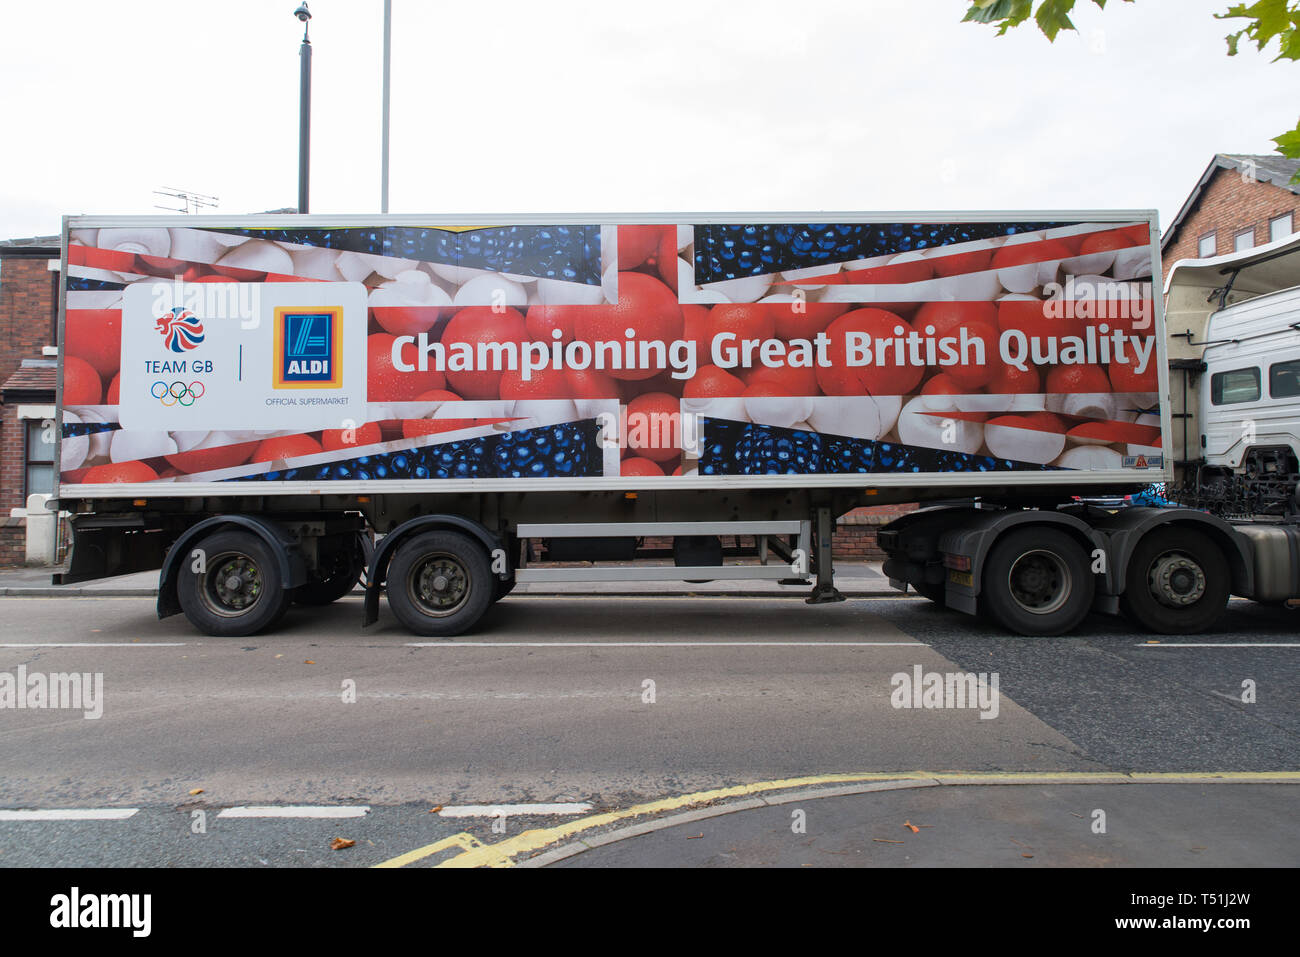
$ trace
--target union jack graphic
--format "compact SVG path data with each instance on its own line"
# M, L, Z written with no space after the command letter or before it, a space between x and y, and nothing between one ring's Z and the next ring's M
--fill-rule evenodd
M179 354L195 348L204 341L203 325L198 317L179 306L155 320L155 328L163 337L167 348Z

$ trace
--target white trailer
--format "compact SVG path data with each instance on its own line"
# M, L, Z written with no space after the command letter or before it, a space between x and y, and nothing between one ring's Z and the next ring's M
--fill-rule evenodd
M73 512L74 546L67 582L160 567L159 616L181 612L209 635L242 635L272 627L292 604L326 604L365 583L365 624L376 621L382 594L401 623L419 635L461 634L518 581L757 578L807 581L812 602L834 601L830 537L836 517L863 505L967 499L969 506L919 510L881 532L891 578L957 610L987 613L1006 627L1033 635L1068 632L1090 609L1127 610L1149 628L1182 632L1208 626L1231 592L1255 596L1258 561L1250 535L1197 508L1101 508L1086 501L1126 495L1176 476L1170 369L1162 306L1150 283L1159 272L1156 218L1151 211L531 217L455 217L74 217L64 220L59 507ZM672 558L674 568L634 563L639 558Z

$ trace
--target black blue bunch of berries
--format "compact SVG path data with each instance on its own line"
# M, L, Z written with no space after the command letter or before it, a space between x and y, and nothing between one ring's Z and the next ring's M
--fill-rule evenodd
M231 479L226 481L314 481L517 478L570 478L601 475L603 456L598 439L598 425L593 419L468 439L411 449L362 456L329 463L268 472Z
M1063 223L867 224L762 224L740 225L716 224L695 226L695 279L699 284L901 253L1067 225Z
M461 232L433 227L391 226L387 227L307 228L224 228L216 231L276 241L536 277L595 285L601 282L600 226L594 225L567 226L509 226L480 228Z
M930 449L896 443L816 433L800 430L706 418L703 429L704 441L699 467L700 474L732 476L806 474L907 473L1021 471L1043 471L1051 467L947 450Z

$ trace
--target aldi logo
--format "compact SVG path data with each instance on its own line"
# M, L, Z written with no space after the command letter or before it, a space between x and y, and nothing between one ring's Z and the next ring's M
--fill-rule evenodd
M277 307L274 314L273 384L275 389L293 388L339 388L342 384L342 307L311 307L307 308Z

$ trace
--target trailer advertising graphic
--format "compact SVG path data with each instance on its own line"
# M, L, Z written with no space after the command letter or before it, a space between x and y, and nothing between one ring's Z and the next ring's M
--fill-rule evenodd
M69 235L62 391L61 485L380 480L680 478L698 485L720 478L871 475L875 484L956 472L1118 471L1163 468L1150 223L1135 222L903 222L617 225L72 228Z

